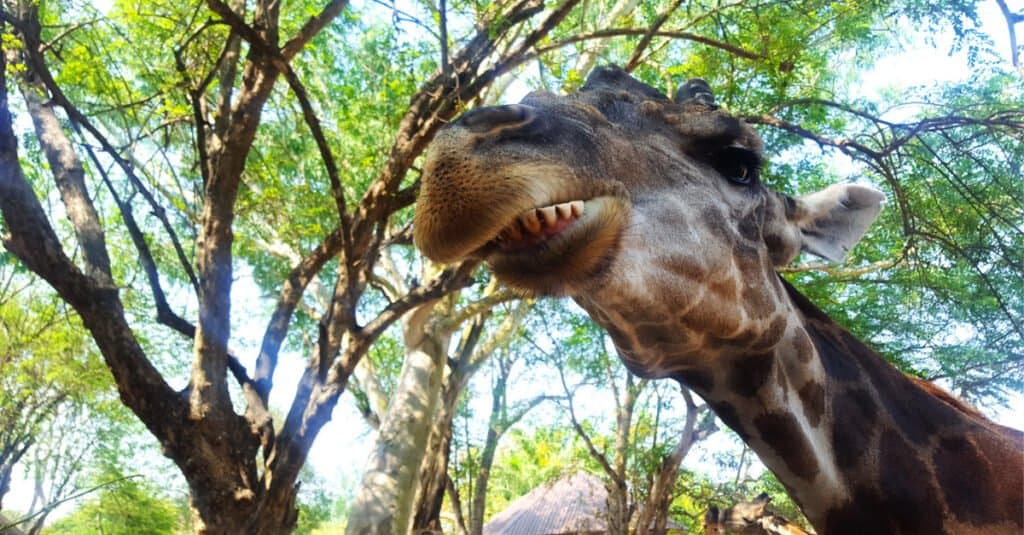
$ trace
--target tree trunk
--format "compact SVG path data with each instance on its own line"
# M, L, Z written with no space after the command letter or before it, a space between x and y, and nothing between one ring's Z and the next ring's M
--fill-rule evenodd
M697 420L700 415L707 413L706 406L696 407L688 390L683 387L683 394L687 407L685 423L676 446L670 454L663 458L643 507L639 510L635 530L635 535L664 535L667 529L668 513L673 496L674 485L678 477L679 467L693 445L707 437L716 430L713 418L706 419L698 429Z
M453 420L462 389L451 388L449 379L442 392L442 401L428 443L427 452L422 464L416 496L415 511L412 530L413 534L441 533L440 515L448 479L447 470L450 456Z
M403 535L409 531L415 489L439 397L448 348L448 335L435 333L429 320L437 302L433 302L419 307L405 321L404 335L407 352L396 390L383 422L358 493L354 501L346 532L350 535L376 534L385 535Z
M490 472L493 463L498 441L502 433L500 418L505 386L507 377L502 374L493 390L491 414L484 446L481 457L479 470L476 477L470 509L470 535L481 535L485 511L486 497Z
M617 482L615 481L605 484L608 491L607 506L607 526L609 535L629 535L629 530L630 510L628 489L625 485L625 481L620 478Z

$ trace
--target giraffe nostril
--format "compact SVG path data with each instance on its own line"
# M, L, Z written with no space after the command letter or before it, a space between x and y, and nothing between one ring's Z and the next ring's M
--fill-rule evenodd
M492 130L504 130L508 128L527 125L536 119L536 114L534 108L524 105L515 104L509 105L486 107L474 109L465 113L457 119L456 124L476 133L485 133Z

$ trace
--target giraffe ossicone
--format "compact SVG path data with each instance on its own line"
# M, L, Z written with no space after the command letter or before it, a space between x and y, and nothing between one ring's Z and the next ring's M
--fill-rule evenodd
M415 242L428 258L442 262L481 257L504 282L538 294L570 296L609 332L625 364L639 376L675 378L697 392L776 474L819 533L1020 534L1024 528L1024 439L1019 432L997 425L906 377L836 324L775 273L775 268L793 260L802 250L833 260L843 259L877 216L884 198L877 190L857 184L838 184L798 198L770 190L759 179L763 142L754 130L716 105L709 85L696 79L683 86L674 101L615 67L596 69L579 92L563 96L533 92L519 104L470 110L441 130L428 151L414 222Z

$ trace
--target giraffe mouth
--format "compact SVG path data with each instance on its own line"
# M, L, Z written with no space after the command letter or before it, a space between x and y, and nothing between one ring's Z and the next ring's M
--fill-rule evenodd
M556 203L522 211L500 230L497 235L478 251L499 278L512 285L542 294L559 294L570 293L581 285L593 280L609 266L616 250L629 213L628 201L620 196L611 195Z
M505 253L521 251L537 247L551 239L561 234L576 223L584 214L587 202L579 199L567 202L549 205L524 211L505 227L499 233L490 243L500 251Z

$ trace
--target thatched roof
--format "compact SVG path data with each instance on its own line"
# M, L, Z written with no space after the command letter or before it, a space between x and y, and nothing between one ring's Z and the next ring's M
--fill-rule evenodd
M605 516L607 492L601 480L590 474L576 473L551 483L539 486L514 502L484 525L482 535L532 535L598 533L606 531Z
M484 525L482 535L558 535L607 533L606 517L608 492L601 480L593 475L582 473L576 473L551 483L539 486L514 502ZM670 530L682 530L683 526L669 521Z

